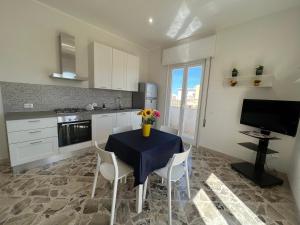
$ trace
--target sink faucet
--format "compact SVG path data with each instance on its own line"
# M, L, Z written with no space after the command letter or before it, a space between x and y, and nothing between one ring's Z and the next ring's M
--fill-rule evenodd
M116 106L117 104L118 109L121 109L122 107L121 98L119 96L115 98Z

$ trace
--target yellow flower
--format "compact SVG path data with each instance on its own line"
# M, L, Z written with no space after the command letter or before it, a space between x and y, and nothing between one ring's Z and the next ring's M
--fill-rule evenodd
M145 110L142 112L142 115L144 119L147 117L147 114Z
M153 112L151 109L145 109L145 113L147 116L151 116Z

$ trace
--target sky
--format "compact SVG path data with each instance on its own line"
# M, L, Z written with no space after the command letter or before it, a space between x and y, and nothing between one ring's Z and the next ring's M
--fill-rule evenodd
M188 89L190 88L194 88L196 85L201 84L202 78L202 68L201 66L197 66L195 67L189 67L188 85ZM178 68L180 69L176 69L172 70L172 94L177 94L177 90L181 88L182 88L182 86L184 70L183 68Z

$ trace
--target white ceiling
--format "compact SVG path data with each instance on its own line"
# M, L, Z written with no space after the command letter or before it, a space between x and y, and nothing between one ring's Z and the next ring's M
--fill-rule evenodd
M296 6L300 4L300 0L84 0L38 0L38 1L78 18L137 43L149 49L159 47L169 46L175 44L177 40L193 36L203 36L215 33L217 29L223 28L245 22L255 18ZM148 22L149 17L153 17L153 23L151 26Z

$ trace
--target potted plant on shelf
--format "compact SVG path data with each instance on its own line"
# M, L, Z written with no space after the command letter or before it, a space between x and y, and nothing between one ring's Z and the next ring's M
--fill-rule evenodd
M232 79L230 79L230 84L231 86L235 86L238 82L236 78L238 75L239 71L235 68L233 68L232 73Z
M156 110L150 109L144 109L138 113L138 115L142 115L142 132L144 137L149 137L151 132L151 128L153 125L157 120L160 116L160 112Z
M260 65L256 68L256 74L257 78L254 79L254 86L259 86L261 82L261 80L260 76L263 74L264 66Z

